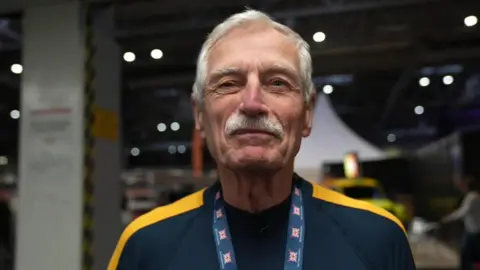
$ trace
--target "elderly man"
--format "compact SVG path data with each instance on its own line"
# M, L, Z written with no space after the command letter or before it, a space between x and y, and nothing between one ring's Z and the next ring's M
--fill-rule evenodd
M310 135L316 93L311 78L312 67L308 44L291 29L272 20L264 13L249 10L232 16L215 28L204 44L199 56L192 97L194 108L195 126L206 140L208 147L217 164L219 182L211 187L184 198L170 205L158 208L134 221L122 234L109 265L108 270L179 270L202 269L278 270L282 269L369 270L410 270L415 268L408 242L401 224L392 215L369 204L354 200L312 184L294 174L294 160L303 138Z

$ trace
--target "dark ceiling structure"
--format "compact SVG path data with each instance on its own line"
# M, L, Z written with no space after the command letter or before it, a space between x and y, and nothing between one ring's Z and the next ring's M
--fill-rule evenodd
M234 13L249 7L265 11L279 21L292 27L310 43L314 66L314 77L320 94L327 91L338 114L354 130L375 144L384 146L394 142L405 147L414 147L436 139L458 128L457 123L468 125L480 121L474 116L463 118L464 114L474 115L478 104L477 96L480 72L480 26L466 27L464 20L469 15L480 15L480 0L260 0L220 0L196 1L124 0L120 1L92 1L94 5L113 5L116 11L117 39L124 52L132 52L137 56L134 62L125 62L123 67L122 112L125 154L135 147L143 154L130 158L131 165L146 166L159 164L186 166L190 163L189 146L192 134L192 114L189 97L194 76L196 57L207 34L215 25ZM19 108L20 76L11 73L11 64L21 63L21 15L12 8L12 15L6 15L0 22L0 104L0 150L15 156L18 137L18 121L10 117L10 111ZM325 34L324 42L315 42L312 37L319 30ZM153 49L162 50L163 58L153 59L150 54ZM419 86L419 79L427 77L430 83L425 87Z

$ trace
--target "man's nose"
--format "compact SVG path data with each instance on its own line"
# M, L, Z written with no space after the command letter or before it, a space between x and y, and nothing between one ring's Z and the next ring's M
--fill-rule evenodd
M263 95L260 82L257 80L251 80L242 91L241 95L242 102L240 106L240 112L244 113L245 115L254 116L260 115L267 114L268 110L266 106L263 101Z

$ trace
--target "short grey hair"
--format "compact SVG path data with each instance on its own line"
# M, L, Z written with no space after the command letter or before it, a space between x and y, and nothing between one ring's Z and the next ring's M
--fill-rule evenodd
M209 55L214 44L228 33L236 28L257 23L265 23L293 40L296 44L297 48L300 68L300 74L302 82L302 90L306 103L309 104L311 94L315 92L314 85L312 79L312 62L309 44L297 33L288 27L275 21L265 13L250 9L243 12L232 15L214 28L212 32L208 36L202 47L197 60L197 64L195 81L193 85L192 97L197 103L202 104L204 95L204 90L206 85L206 81Z

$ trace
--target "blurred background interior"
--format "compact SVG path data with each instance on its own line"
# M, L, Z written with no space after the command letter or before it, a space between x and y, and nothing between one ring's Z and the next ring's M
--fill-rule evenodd
M122 210L123 225L154 208L174 201L212 183L216 178L214 162L194 131L190 95L194 78L196 57L207 34L215 25L233 13L244 10L245 6L265 11L281 22L293 28L310 44L314 67L314 78L319 96L312 136L305 141L296 161L297 172L309 180L344 193L348 196L370 201L397 215L409 229L417 264L426 269L452 269L456 267L462 224L451 224L426 235L424 228L457 207L463 197L457 185L465 174L480 180L480 167L477 163L480 152L480 26L480 0L280 0L196 1L121 0L117 1L91 1L91 10L114 9L114 28L110 31L119 49L115 55L120 66L118 94L121 101L118 118L121 171L115 181L121 183L121 199L118 203ZM18 210L20 172L24 157L20 156L21 128L27 106L22 77L29 73L22 49L34 50L24 40L24 12L8 0L0 3L0 190L0 269L11 269L14 259L16 218ZM62 42L62 37L45 37ZM46 68L51 68L50 63L44 63Z

